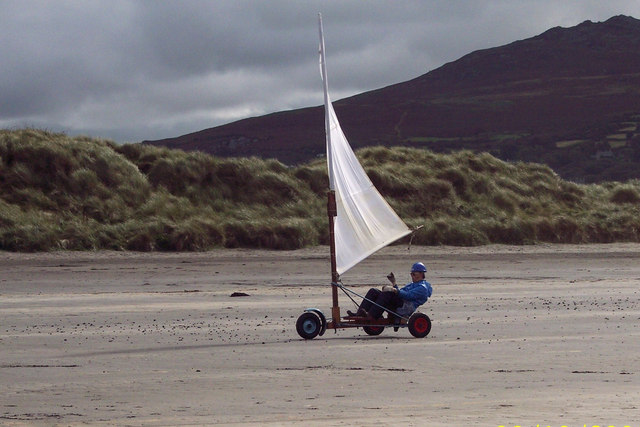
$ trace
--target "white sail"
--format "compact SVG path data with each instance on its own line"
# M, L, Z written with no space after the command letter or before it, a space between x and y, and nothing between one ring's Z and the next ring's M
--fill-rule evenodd
M328 170L331 190L335 190L337 210L335 221L335 238L337 273L342 274L370 255L411 232L407 225L402 221L376 189L358 161L341 128L329 97L321 15L319 19L320 37L320 64L324 88L326 131Z

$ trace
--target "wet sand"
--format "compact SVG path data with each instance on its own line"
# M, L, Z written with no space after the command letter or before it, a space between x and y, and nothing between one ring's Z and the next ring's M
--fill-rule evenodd
M421 310L432 318L432 333L424 339L413 338L406 329L386 330L378 337L369 337L360 329L343 329L306 342L297 335L294 323L305 307L316 307L329 314L331 304L327 247L287 252L228 250L183 254L98 252L94 253L0 254L0 425L332 425L526 426L640 425L640 244L591 245L492 246L475 248L386 248L344 275L344 284L363 294L371 285L382 285L389 270L401 281L409 280L407 270L414 261L425 261L434 296ZM354 307L347 297L341 296L341 311ZM233 292L247 293L245 297L230 297Z

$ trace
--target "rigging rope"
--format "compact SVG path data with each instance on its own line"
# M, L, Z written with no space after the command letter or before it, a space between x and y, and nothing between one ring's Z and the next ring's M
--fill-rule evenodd
M348 292L357 296L365 300L370 302L376 306L386 311L395 316L404 320L409 320L409 318L401 315L375 302L370 299L355 292L343 285L341 281L332 283L332 285L336 286L342 290L354 303L354 304L358 305L353 298L346 293Z

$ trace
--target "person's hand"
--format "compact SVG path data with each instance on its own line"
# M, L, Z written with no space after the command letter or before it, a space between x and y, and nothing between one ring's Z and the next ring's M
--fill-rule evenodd
M396 282L395 277L393 272L391 272L391 273L387 275L388 280L394 285L396 284Z

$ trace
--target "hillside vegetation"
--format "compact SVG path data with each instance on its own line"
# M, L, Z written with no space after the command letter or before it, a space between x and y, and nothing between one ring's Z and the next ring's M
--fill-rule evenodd
M326 193L328 180L324 161L315 161L290 169L278 161L255 158L218 158L201 153L180 151L139 144L119 145L109 141L26 129L0 131L0 249L18 251L110 249L121 250L203 250L219 247L241 247L291 249L327 243ZM358 151L358 156L375 185L410 226L425 225L414 236L413 244L432 245L532 244L538 242L586 243L591 242L640 241L640 181L584 186L561 180L550 168L537 164L503 162L487 154L473 154L468 150L446 155L418 149L373 147Z

